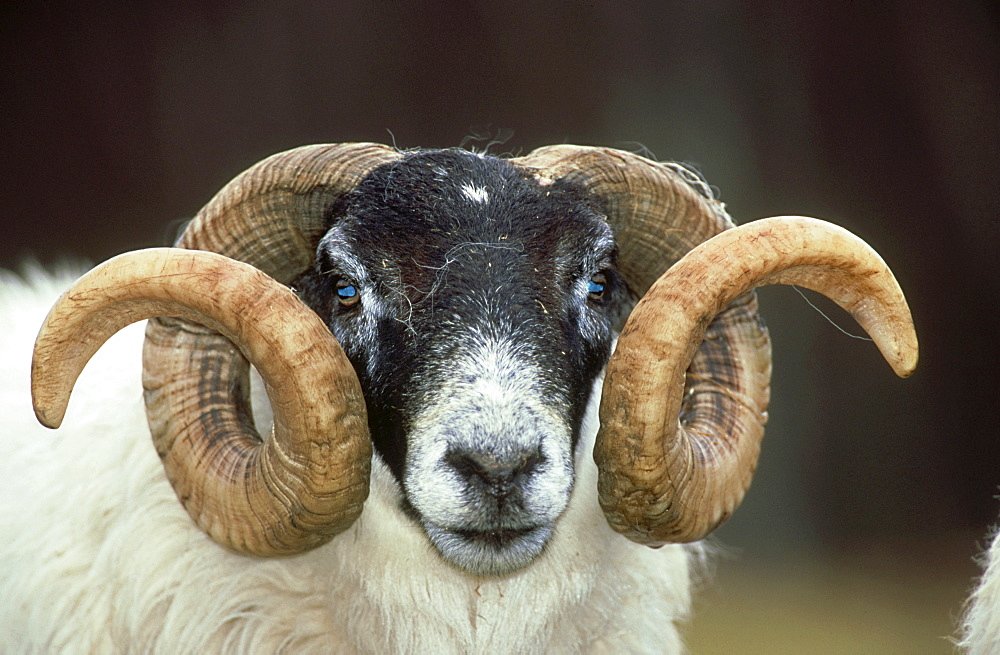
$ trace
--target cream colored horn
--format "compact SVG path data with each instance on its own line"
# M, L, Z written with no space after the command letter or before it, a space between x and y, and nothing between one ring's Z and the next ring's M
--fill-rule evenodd
M756 466L766 415L771 357L759 346L767 337L745 295L757 286L779 283L800 285L824 294L848 311L872 337L898 375L910 375L917 362L917 341L908 306L889 268L867 244L842 228L812 218L779 217L753 222L720 234L691 251L658 280L631 313L607 369L601 406L601 428L595 449L601 504L612 527L635 541L652 546L700 539L726 519L741 501ZM734 358L729 351L742 349L752 355Z
M196 389L174 389L176 379L146 380L146 387L165 387L164 392L190 398L172 424L184 429L162 435L156 445L177 494L196 523L220 544L241 552L258 555L289 554L320 545L348 527L360 513L367 494L371 452L363 396L353 368L323 322L287 288L253 267L217 254L177 249L154 249L121 255L88 272L57 301L37 336L32 368L32 391L36 415L42 423L55 428L61 423L74 382L86 363L106 339L129 323L156 316L180 317L219 332L181 330L192 343L191 351L178 355L195 358L191 365L198 369L203 337L230 340L261 373L275 416L273 433L266 438L238 429L226 430L203 419L216 405L232 402L226 376L210 371ZM157 422L154 410L149 422Z

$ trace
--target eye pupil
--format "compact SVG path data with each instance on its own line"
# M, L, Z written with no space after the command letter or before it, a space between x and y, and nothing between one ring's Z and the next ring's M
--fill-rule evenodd
M593 300L598 300L603 296L607 282L606 276L602 273L594 274L588 283L588 295Z
M346 280L339 280L336 284L336 293L341 304L345 306L350 306L355 304L360 300L360 296L356 287Z

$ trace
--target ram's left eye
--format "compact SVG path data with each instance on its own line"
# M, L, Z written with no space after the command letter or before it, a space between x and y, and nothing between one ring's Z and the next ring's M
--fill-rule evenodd
M358 303L360 299L360 294L356 286L347 280L341 279L336 282L336 291L340 305L347 307L352 306Z
M606 275L602 273L597 273L593 275L588 284L588 297L592 300L599 300L603 297L607 283Z

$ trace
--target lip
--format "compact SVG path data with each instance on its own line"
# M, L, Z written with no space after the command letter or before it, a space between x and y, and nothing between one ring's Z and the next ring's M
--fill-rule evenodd
M552 533L552 525L537 525L515 529L490 529L484 530L460 528L445 528L427 524L425 530L432 543L446 561L459 568L478 575L504 575L525 567L542 553Z
M450 532L471 543L475 543L485 547L489 547L497 549L505 549L511 547L518 539L528 538L534 533L541 529L541 525L528 528L518 529L476 530L454 530Z

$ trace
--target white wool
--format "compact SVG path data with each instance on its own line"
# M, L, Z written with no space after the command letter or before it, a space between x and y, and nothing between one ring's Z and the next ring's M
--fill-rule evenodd
M33 653L357 652L514 653L522 652L671 653L683 651L677 627L689 610L689 549L676 545L654 550L634 544L609 529L596 499L596 471L591 454L597 420L592 402L577 459L577 481L570 504L545 552L529 567L504 578L474 578L442 562L419 526L399 510L399 486L380 460L374 461L371 494L359 521L329 543L303 555L273 559L247 557L220 548L195 526L177 500L152 445L144 414L140 377L141 324L126 328L101 349L78 380L63 426L55 432L41 427L32 416L28 391L31 344L46 312L70 278L48 279L35 273L28 285L9 276L0 278L0 317L6 329L0 344L0 452L0 477L5 487L0 499L0 652Z
M992 655L1000 652L1000 530L998 530L985 557L985 572L976 589L971 596L964 620L962 645L967 648L970 655Z

